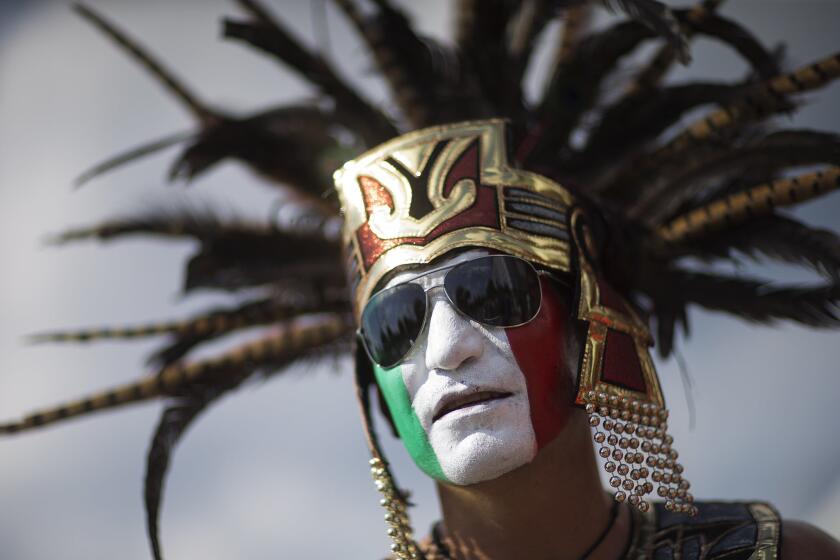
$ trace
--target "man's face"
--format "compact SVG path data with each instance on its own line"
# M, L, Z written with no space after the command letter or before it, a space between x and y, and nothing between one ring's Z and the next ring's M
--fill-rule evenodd
M465 485L493 479L531 461L542 447L551 441L565 425L571 407L571 376L563 363L568 311L552 283L542 279L543 301L538 317L525 325L513 328L486 327L466 317L452 306L441 288L428 291L429 307L426 326L403 363L387 370L374 366L375 375L401 437L415 461L429 475L444 482ZM425 275L427 271L452 265L484 255L484 251L473 250L430 266L395 275L386 287L414 280L426 289L441 285L447 269Z

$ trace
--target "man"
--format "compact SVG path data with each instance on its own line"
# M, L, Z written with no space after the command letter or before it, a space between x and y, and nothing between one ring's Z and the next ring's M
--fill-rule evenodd
M214 289L271 288L270 297L185 322L153 328L54 336L81 339L171 333L176 338L161 354L159 375L0 427L7 434L97 410L155 397L172 397L150 449L146 493L153 550L159 558L156 521L163 478L174 441L208 404L252 375L331 348L358 326L369 357L359 359L360 389L366 415L371 383L378 382L396 427L421 466L440 481L444 517L428 555L513 557L551 555L682 554L768 554L797 540L764 504L711 509L693 502L666 430L667 413L648 354L647 318L655 319L659 346L667 355L676 326L685 322L685 307L692 302L759 321L786 318L817 326L835 326L836 283L823 290L765 289L762 283L682 268L682 257L736 259L730 250L743 246L777 256L791 255L790 239L812 239L814 232L775 213L774 208L815 197L837 185L831 138L817 133L768 133L761 119L792 107L792 95L819 87L839 75L837 56L783 74L775 58L738 25L714 13L715 1L673 15L657 2L622 2L637 19L581 35L585 6L561 5L566 29L542 99L526 102L521 82L536 38L557 12L553 3L462 3L457 51L420 40L400 12L382 0L370 14L348 1L337 2L370 45L402 115L397 124L350 89L324 60L300 45L259 4L241 0L252 20L227 23L226 34L273 54L310 79L334 105L279 108L240 118L206 108L159 64L89 9L79 10L139 58L196 114L201 127L173 169L176 176L194 177L225 157L235 157L294 191L304 220L270 229L249 224L221 224L204 216L156 216L75 232L67 238L145 233L197 238L202 246L190 263L187 285ZM750 63L754 73L738 84L692 84L686 89L661 85L660 79L674 58L685 58L684 43L689 34L705 35L730 45ZM382 491L397 555L415 555L402 495L396 489L373 436L373 473ZM378 146L343 171L344 243L342 248L318 224L335 222L336 208L321 197L335 155ZM215 358L185 365L179 360L197 344L245 327L277 323L278 330ZM643 67L622 96L604 83L621 56L662 37L653 65ZM450 395L432 390L451 370L468 376L494 372L493 384ZM619 506L609 505L594 485L592 454L582 444L589 425ZM838 267L832 251L803 252L800 262L822 272ZM707 103L721 106L687 129L669 130L689 111ZM777 181L781 169L816 164L822 171ZM338 252L343 249L350 268L350 291L340 278ZM409 303L392 324L394 290ZM540 286L523 302L514 290L536 285ZM712 528L722 549L706 550ZM500 254L516 257L494 272ZM376 310L364 321L372 301L387 304ZM492 357L493 370L472 366Z
M566 188L542 176L509 165L504 121L492 120L451 124L417 131L391 141L346 164L335 176L345 218L344 237L363 353L358 354L363 408L367 408L365 375L370 365L396 430L418 467L436 480L444 518L425 549L413 543L403 503L372 434L373 474L385 496L396 557L465 558L779 558L783 541L790 557L840 557L840 545L807 525L784 529L775 511L766 504L695 503L666 429L667 414L647 349L648 335L629 304L602 279L599 254L605 254L590 231L588 212ZM590 427L615 491L613 506L601 487ZM654 485L665 503L650 506Z

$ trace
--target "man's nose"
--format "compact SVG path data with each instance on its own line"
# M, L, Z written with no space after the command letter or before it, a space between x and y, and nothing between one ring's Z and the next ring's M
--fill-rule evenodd
M427 369L453 370L471 360L479 357L482 353L484 344L482 335L467 318L455 310L449 301L445 299L434 301L429 321L426 352L425 357Z

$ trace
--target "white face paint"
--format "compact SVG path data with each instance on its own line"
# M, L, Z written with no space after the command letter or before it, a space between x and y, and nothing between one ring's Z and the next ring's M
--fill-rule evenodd
M466 485L493 479L533 460L537 452L537 443L532 423L525 377L515 359L504 329L484 327L461 314L452 306L442 289L432 289L428 294L430 306L426 328L409 355L400 367L413 409L427 435L444 475L453 484ZM452 265L488 254L484 251L472 250L423 269L418 269L396 275L386 287L414 280L426 289L442 285L445 270L422 276L426 271Z

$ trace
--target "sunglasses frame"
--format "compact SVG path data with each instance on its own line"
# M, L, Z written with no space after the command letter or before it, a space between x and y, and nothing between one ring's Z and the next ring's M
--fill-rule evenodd
M512 259L526 264L536 275L539 281L539 276L557 277L548 271L537 269L532 263L520 257L512 255L497 254L480 256L472 259L454 264L436 268L418 275L412 279L378 291L370 297L365 307L376 297L385 292L406 284L416 284L423 290L426 302L422 326L413 342L406 353L395 363L388 365L381 364L373 358L367 345L361 325L356 331L356 335L359 339L369 360L383 369L390 369L402 363L415 347L416 343L428 328L428 323L431 306L429 301L428 292L435 289L443 289L446 298L452 308L458 313L469 320L490 328L515 328L529 323L537 317L542 308L543 298L542 283L538 281L539 295L539 303L532 317L525 321L516 324L503 326L489 325L471 317L461 310L452 300L445 288L445 279L449 272L444 275L440 284L434 285L424 289L416 280L445 270L450 271L455 268L484 259ZM362 311L361 318L365 317Z

